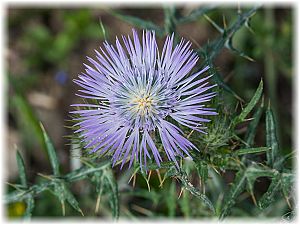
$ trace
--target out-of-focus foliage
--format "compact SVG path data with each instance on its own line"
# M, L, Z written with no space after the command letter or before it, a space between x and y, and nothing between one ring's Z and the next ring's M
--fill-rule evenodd
M248 216L257 218L276 217L283 219L292 219L295 213L294 184L295 173L291 161L293 154L290 143L291 135L290 111L281 111L278 91L279 73L285 79L289 88L292 78L291 39L292 35L291 10L287 9L242 8L220 9L216 6L202 6L184 14L179 8L167 6L160 11L164 13L163 24L158 24L145 18L127 14L125 10L106 10L110 18L118 18L137 28L146 29L154 29L159 36L163 37L167 34L174 32L178 41L180 28L194 22L194 26L205 26L214 29L212 37L196 49L202 61L198 68L209 65L214 80L218 85L218 95L211 105L220 113L208 125L206 136L181 127L186 135L202 151L193 154L194 160L182 159L180 171L170 162L162 164L161 169L154 163L149 165L149 170L147 174L136 164L132 170L118 172L118 168L112 169L108 159L79 158L79 168L66 171L58 152L26 98L26 92L38 84L44 75L39 73L44 67L54 67L58 71L68 70L71 63L68 59L87 42L93 40L109 39L110 29L103 20L96 19L91 10L57 10L55 18L53 11L44 9L34 10L29 14L20 10L8 20L8 26L13 27L33 17L38 17L40 22L22 27L18 49L29 54L24 55L23 66L31 69L19 77L10 69L9 82L12 93L9 97L9 111L13 116L29 148L33 147L33 143L38 142L42 153L48 158L50 171L46 172L34 171L34 175L28 176L29 171L20 152L16 156L20 178L9 184L4 200L7 205L8 216L29 218L37 216L99 216L110 217L116 219L120 217L135 219L139 216L146 216L150 218L175 217L193 218L214 217L223 219L229 216L238 217ZM224 72L218 65L223 54L230 55L233 76L229 82ZM71 143L74 149L82 147L76 141ZM264 68L263 73L257 74L260 66ZM60 79L65 79L58 76L58 82L65 83ZM72 140L78 140L77 136L72 136ZM285 20L279 18L283 13ZM252 66L261 61L258 66Z

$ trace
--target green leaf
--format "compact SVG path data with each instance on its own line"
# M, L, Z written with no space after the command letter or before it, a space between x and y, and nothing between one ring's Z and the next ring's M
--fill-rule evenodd
M239 149L234 152L234 154L239 155L252 154L266 152L270 150L270 148L268 147L258 147L256 148L249 148Z
M274 116L272 111L269 104L269 106L266 112L266 145L271 148L271 151L268 151L267 154L267 163L270 167L274 167L275 162L277 159L279 152L279 146L276 133L276 126Z
M41 122L40 124L41 128L43 133L44 141L46 145L47 152L49 157L52 168L55 176L59 176L60 174L59 168L59 164L56 153L55 149L51 141L42 124Z
M23 159L19 151L17 151L16 156L19 173L20 177L21 185L25 188L27 189L28 188L26 175L25 166ZM34 199L32 194L29 194L25 200L26 204L26 209L24 215L24 219L30 219L32 214L32 212L34 208Z
M256 164L252 164L251 166L246 169L247 184L247 188L252 197L255 204L256 206L257 204L254 194L254 184L258 177L274 177L277 173L277 171L276 170L272 170L267 167L263 167Z
M62 205L63 216L64 215L65 217L65 207L64 202L66 201L77 211L83 216L84 216L82 211L79 206L79 204L75 198L72 193L68 188L63 180L57 179L56 178L54 185L54 193L60 201Z
M243 122L246 117L252 110L255 106L261 97L263 89L263 81L261 80L257 89L255 93L250 101L247 105L237 117L235 117L232 123L232 126L235 127L238 123Z
M279 192L281 182L280 178L280 174L278 173L277 175L273 177L270 185L267 191L260 199L258 203L258 206L261 208L259 209L264 209L271 205L276 199L276 196Z
M244 189L245 188L246 180L246 173L244 170L240 170L240 171L236 173L236 176L229 191L226 193L225 194L225 198L224 198L221 212L219 216L219 219L224 219L228 214L230 210L235 203L237 198Z
M110 10L109 12L114 16L120 19L133 25L134 26L144 29L153 30L159 35L161 36L164 34L164 30L155 24L150 21L144 20L140 18L132 16L122 14L122 13L115 10Z
M244 13L239 15L237 20L227 29L223 29L223 33L222 36L209 43L205 46L202 48L205 49L206 53L211 61L215 58L224 47L224 46L228 46L229 41L234 35L243 25L247 24L249 20L255 13L258 10L259 6L255 6L250 10ZM210 22L216 26L216 24L211 20ZM217 29L220 30L220 28Z
M110 162L106 161L99 163L93 167L82 167L78 169L71 172L64 176L64 179L69 182L71 182L86 178L89 174L93 174L98 172L101 171L102 171L110 166Z
M248 127L247 132L244 139L246 143L250 146L253 146L254 142L254 139L256 134L256 130L260 120L264 107L264 99L262 98L261 104L260 106L255 112L253 116L253 120L250 122Z
M29 187L27 185L27 181L25 169L25 165L22 157L19 151L17 151L16 154L16 156L18 168L21 184L24 188L25 188Z
M104 173L104 178L103 180L105 185L110 189L109 193L110 197L109 201L112 211L112 215L114 219L118 219L119 217L119 201L118 190L118 186L116 181L114 177L111 169L107 169Z
M194 187L187 178L187 176L184 171L180 171L176 176L181 182L181 183L186 190L187 190L193 195L198 198L214 213L215 213L215 209L213 205L209 199L206 195L201 193L200 190Z

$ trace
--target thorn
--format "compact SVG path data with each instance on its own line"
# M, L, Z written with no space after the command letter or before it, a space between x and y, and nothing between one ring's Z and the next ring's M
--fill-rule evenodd
M133 178L133 188L135 188L136 180L136 173Z
M64 200L61 200L62 214L64 217L65 215L65 205Z
M243 55L244 58L252 62L255 62L255 60L249 56L247 55Z
M225 31L227 28L226 19L224 13L223 16L223 25Z
M182 187L178 197L179 200L183 192L184 188Z
M19 187L15 184L9 183L10 182L5 182L5 184L6 184L16 189L16 190L20 190L20 188L17 188Z
M162 186L166 178L165 175L159 186L161 189L162 187Z
M292 209L291 203L290 202L288 198L288 197L285 196L285 199L290 209Z
M77 210L82 214L80 215L84 216L84 214L80 208Z
M194 130L194 129L188 134L187 139L189 139L192 134L193 134ZM197 124L196 128L198 126Z
M43 133L46 134L46 131L41 121L39 123Z
M249 121L250 121L254 120L253 116L252 118L244 119L244 122Z
M147 179L145 179L148 189L149 193L151 191L150 188L150 187L149 183Z
M149 181L152 173L152 170L150 170L149 174L147 179L149 183Z
M251 192L250 194L253 201L255 205L256 206L257 206L257 202L255 197L252 191Z
M97 198L95 212L96 215L99 211L100 205L100 203L101 195L99 194Z
M213 168L213 169L216 173L220 175L219 171L212 165L211 164L211 168Z
M53 180L54 179L50 176L39 173L36 174L44 178L49 180Z
M160 184L162 181L162 180L159 169L156 169L156 171Z
M128 182L128 184L129 184L131 180L136 174L138 170L138 167L133 173Z
M215 30L216 28L221 34L225 31L217 25L212 19L205 14L204 15L205 19L209 20L207 21L211 23L214 28L215 26Z

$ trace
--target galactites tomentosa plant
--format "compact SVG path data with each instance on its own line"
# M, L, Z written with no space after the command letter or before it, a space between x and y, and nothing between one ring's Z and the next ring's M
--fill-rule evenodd
M130 168L134 160L138 160L141 167L147 165L147 158L152 159L153 156L155 161L159 167L163 158L153 138L156 132L160 138L164 151L169 161L173 161L178 166L175 156L184 157L184 153L190 157L189 150L200 150L184 136L182 130L175 124L179 124L203 133L204 123L211 121L203 116L217 115L214 109L204 106L217 94L210 90L217 85L210 85L208 80L212 75L203 77L203 73L209 70L208 66L191 75L191 71L195 66L199 58L191 48L191 43L183 39L173 48L174 35L167 36L161 54L158 48L154 31L143 31L141 42L137 33L133 28L133 40L129 37L122 36L125 50L117 37L115 47L106 41L104 43L105 51L100 47L101 53L96 50L96 60L86 57L92 66L84 64L86 68L86 73L82 73L74 82L83 88L78 95L85 99L96 99L98 104L74 104L77 110L71 112L78 115L76 126L80 127L75 132L79 132L86 149L90 149L89 153L96 153L100 156L107 154L112 156L113 167L120 160L122 161L121 168L130 159L129 166Z

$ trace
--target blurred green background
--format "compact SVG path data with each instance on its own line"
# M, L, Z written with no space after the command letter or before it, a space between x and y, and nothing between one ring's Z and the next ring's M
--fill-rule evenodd
M5 175L8 182L15 183L18 178L17 167L15 159L16 144L24 156L29 175L29 181L35 183L37 178L36 173L50 174L51 168L48 162L39 128L38 120L42 122L55 144L63 172L76 168L78 162L71 157L71 147L70 140L64 137L70 135L72 131L67 128L69 118L70 105L79 101L74 93L77 87L72 81L84 68L82 63L87 61L85 56L94 56L94 49L98 49L105 37L113 43L116 35L130 34L133 27L110 14L108 7L78 8L33 8L10 5L8 9L6 24L8 39L6 50L8 90L7 97L7 139ZM276 116L279 140L284 154L292 151L293 126L292 122L293 96L293 37L294 33L293 10L290 6L282 7L270 6L260 8L250 21L250 29L244 27L237 32L233 40L233 45L253 59L252 61L234 54L227 50L223 50L218 56L215 62L220 73L224 78L226 82L239 96L247 101L251 98L262 76L265 84L265 99L270 99ZM130 198L123 195L122 199L123 203L121 210L127 216L135 215L144 216L174 216L169 209L172 199L166 199L160 202L159 197L154 192L148 195L151 201L142 197ZM201 17L194 22L183 24L177 27L178 35L193 41L193 47L201 46L212 40L220 34L205 17ZM38 197L34 211L32 216L61 216L61 209L59 201L46 191ZM94 210L96 198L93 189L82 181L77 183L72 189L86 215L95 216ZM150 8L140 7L117 8L125 14L136 16L145 19L162 26L164 22L163 9L159 6ZM228 25L237 18L238 7L219 7L206 13L209 17L222 27ZM24 203L9 204L7 213L9 217L19 217L24 213L25 207ZM166 196L176 192L174 183L168 181L165 187L159 191ZM264 145L264 123L260 123L256 141L257 145ZM182 5L177 6L178 13L184 15L200 5ZM197 216L197 210L183 211L176 209L176 215L183 216ZM119 177L119 186L127 184L130 174L126 173ZM80 216L80 214L67 206L66 216ZM144 182L137 180L137 184L142 192L147 190L147 186ZM97 215L104 216L110 215L104 205ZM186 195L186 201L179 204L191 204L191 209L195 209L193 200L189 203ZM238 210L233 215L243 215ZM100 24L100 19L104 27L105 34ZM158 190L157 183L151 185ZM163 39L159 39L159 44L163 43ZM276 213L270 211L269 216Z

